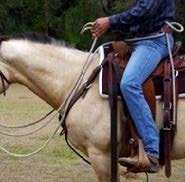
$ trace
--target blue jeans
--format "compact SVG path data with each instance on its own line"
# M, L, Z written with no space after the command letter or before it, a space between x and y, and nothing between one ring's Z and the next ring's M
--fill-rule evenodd
M132 49L133 47L133 52L126 68L123 74L120 87L121 87L121 91L123 96L125 100L130 114L134 122L137 129L139 135L143 142L145 150L148 156L153 156L159 159L159 135L157 127L153 119L151 111L147 102L144 97L142 88L142 84L147 78L154 70L162 59L168 56L168 50L166 38L167 37L163 36L158 38L146 40L139 41L134 43ZM170 43L172 49L174 42L173 37L170 33Z

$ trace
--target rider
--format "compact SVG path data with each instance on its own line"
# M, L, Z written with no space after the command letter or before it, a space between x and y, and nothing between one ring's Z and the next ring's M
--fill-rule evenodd
M137 131L144 144L144 148L147 155L149 159L151 164L150 168L151 172L159 172L159 134L155 123L152 116L149 106L146 101L144 97L142 87L141 85L154 70L157 66L160 60L168 56L168 52L167 41L165 35L160 37L146 40L142 40L134 42L132 46L132 54L125 70L122 77L120 88L129 110L131 116L137 129ZM154 35L165 30L166 28L165 21L172 22L174 19L176 8L176 0L137 0L134 6L130 9L124 12L109 17L105 17L99 18L95 21L93 25L92 32L93 37L99 37L105 33L105 31L109 29L114 30L119 30L128 32L132 32L135 36L140 37ZM172 48L174 43L173 36L169 30L170 43ZM131 164L133 159L123 160Z

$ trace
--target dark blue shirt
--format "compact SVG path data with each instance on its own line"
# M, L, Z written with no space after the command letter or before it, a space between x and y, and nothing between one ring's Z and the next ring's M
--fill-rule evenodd
M176 9L176 0L137 0L134 6L130 9L124 12L109 17L110 25L111 25L111 29L114 30L128 31L139 34L145 34L157 31L163 26L165 21L169 21L170 22L174 20Z

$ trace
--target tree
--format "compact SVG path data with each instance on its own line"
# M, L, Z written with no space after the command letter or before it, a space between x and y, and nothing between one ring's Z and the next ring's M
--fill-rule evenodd
M45 19L45 33L48 34L48 30L49 20L49 4L48 0L46 0L44 1L44 5Z
M78 48L82 48L85 49L89 48L92 39L89 33L85 33L81 38L79 34L81 28L86 22L90 21L94 21L96 18L117 13L124 11L135 4L135 0L70 0L0 0L0 34L7 34L21 32L36 31L43 32L58 39L62 39L66 40ZM185 26L185 0L177 0L177 21L181 23ZM185 33L175 35L177 39L181 40L185 43ZM107 36L104 36L99 43L107 41ZM185 45L182 50L185 52ZM111 34L110 38L111 40L112 36Z

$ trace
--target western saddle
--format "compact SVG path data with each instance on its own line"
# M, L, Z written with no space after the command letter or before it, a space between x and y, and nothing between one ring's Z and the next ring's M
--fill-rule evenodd
M173 142L174 137L177 129L176 125L176 121L172 122L173 109L172 92L172 81L171 77L172 73L171 66L169 58L167 58L162 61L155 70L150 76L143 84L143 89L144 95L149 105L153 115L154 119L156 114L156 94L162 95L162 99L164 104L164 117L163 128L160 132L161 137L160 142L160 162L161 166L165 166L165 173L167 177L171 177L171 149ZM117 41L104 48L105 52L108 62L113 62L119 65L121 72L121 76L125 68L131 54L131 50L126 43L122 41ZM138 159L136 160L137 164L136 163L137 169L130 168L132 172L140 172L136 170L139 168L144 168L148 166L147 160L147 156L144 150L143 144L141 140L138 136L137 131L130 117L128 117L128 123L130 130L131 134L131 138L129 142L131 146L131 154L130 158L133 158L138 155ZM174 61L175 71L179 73L176 76L176 89L177 91L176 100L178 100L178 94L185 91L184 83L180 80L185 80L185 56L180 56L178 55L182 42L176 42L173 49L172 53ZM107 64L103 68L103 81L104 79L106 84L110 78L110 69ZM103 87L103 92L108 94L108 89L110 86L105 84ZM117 147L115 142L111 142L113 152ZM114 133L111 138L111 140L115 141L116 133ZM116 67L115 72L119 71ZM116 154L115 156L113 160L116 160ZM117 126L110 126L114 128ZM110 81L113 82L114 78ZM121 97L120 91L118 92ZM112 125L115 124L111 122ZM120 81L120 77L118 80Z

